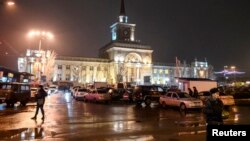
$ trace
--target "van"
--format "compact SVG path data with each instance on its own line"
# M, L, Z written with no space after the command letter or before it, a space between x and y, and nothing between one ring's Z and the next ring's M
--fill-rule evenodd
M26 105L29 101L31 97L31 94L30 85L25 83L18 83L14 82L10 83L7 83L3 82L5 83L0 83L0 96L1 102L5 102L7 105L7 107L14 107L14 105L16 102L20 102L22 106L26 106Z

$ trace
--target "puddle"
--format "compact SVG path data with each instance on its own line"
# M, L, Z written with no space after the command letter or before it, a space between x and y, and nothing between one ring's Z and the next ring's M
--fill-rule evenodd
M30 140L39 139L43 139L45 136L44 128L40 127L42 128L25 128L9 130L0 131L0 140L8 140L12 139L19 140Z

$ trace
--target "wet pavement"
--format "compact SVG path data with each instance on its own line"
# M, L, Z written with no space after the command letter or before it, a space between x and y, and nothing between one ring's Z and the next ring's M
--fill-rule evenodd
M0 140L47 140L56 141L77 140L100 141L180 141L184 140L187 141L200 141L205 140L206 132L206 127L203 115L200 111L193 111L186 113L180 113L178 110L169 108L167 109L163 109L156 104L149 107L141 106L136 106L132 104L114 103L107 104L85 103L81 101L77 101L71 98L70 94L57 93L47 97L45 107L45 121L41 119L42 115L39 112L37 120L31 120L30 118L34 116L35 110L35 103L29 103L26 107L22 107L16 104L14 108L8 108L3 104L0 105ZM246 111L249 111L249 107L232 107L230 114L230 118L225 120L225 124L246 124L250 123L250 119Z

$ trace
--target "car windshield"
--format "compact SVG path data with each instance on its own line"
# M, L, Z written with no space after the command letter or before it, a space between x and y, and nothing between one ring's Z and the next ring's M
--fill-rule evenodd
M97 93L100 94L106 94L107 92L107 90L105 89L97 89Z
M191 96L187 93L183 92L179 92L181 93L178 93L179 98L190 98Z
M82 92L87 92L87 89L80 89L77 91Z

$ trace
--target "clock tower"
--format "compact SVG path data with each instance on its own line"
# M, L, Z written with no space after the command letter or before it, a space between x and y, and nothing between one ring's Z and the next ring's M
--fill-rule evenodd
M119 13L118 19L111 27L110 25L111 30L112 38L111 42L100 48L99 53L99 57L102 58L109 59L110 63L109 64L109 68L110 76L108 81L112 83L127 82L131 82L135 84L145 84L150 83L150 79L152 72L152 53L153 51L149 45L143 44L138 40L135 40L135 24L128 23L128 18L125 11L125 5L124 0L121 0L120 11L120 15Z
M125 11L125 7L124 0L121 0L120 14L118 18L118 22L114 23L110 28L111 28L112 37L112 41L134 41L135 39L134 34L135 28L135 24L132 24L128 23L128 17L126 15Z

